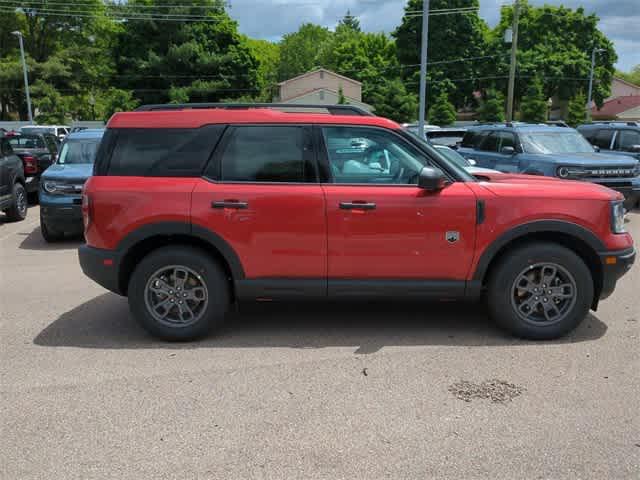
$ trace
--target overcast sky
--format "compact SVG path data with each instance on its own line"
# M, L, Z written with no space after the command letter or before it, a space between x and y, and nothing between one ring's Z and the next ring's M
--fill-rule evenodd
M277 40L284 34L297 30L302 22L312 22L332 28L349 8L354 15L359 17L362 28L367 31L392 31L400 22L406 0L230 0L231 7L228 12L238 21L241 32L253 37ZM595 12L600 18L600 29L614 42L619 58L617 68L628 71L635 65L640 64L640 0L539 0L530 0L531 4L540 5L545 3L575 8L582 5L588 13ZM505 0L480 0L480 15L492 26L498 22L500 5L506 3Z

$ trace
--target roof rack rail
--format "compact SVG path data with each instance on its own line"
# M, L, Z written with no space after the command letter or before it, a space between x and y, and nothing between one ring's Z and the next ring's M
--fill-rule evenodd
M319 113L327 112L331 115L347 115L374 116L372 113L360 107L348 104L330 105L298 104L276 103L187 103L183 104L153 104L140 106L134 111L152 111L175 110L198 109L270 109L283 110L291 112L298 112L302 110L315 110Z
M630 126L640 126L640 124L638 121L616 120L594 120L596 121L587 122L587 124L614 124Z

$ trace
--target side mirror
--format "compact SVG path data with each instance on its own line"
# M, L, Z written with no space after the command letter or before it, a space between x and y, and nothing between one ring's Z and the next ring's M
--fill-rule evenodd
M629 148L629 152L636 153L640 153L640 145L633 145Z
M503 146L500 152L500 153L506 155L514 155L515 153L515 148L510 146L505 146L504 148Z
M468 157L467 161L471 166L475 166L477 165L477 161L475 159L469 158Z
M430 191L439 191L443 189L447 186L447 179L444 174L441 170L430 167L424 167L419 174L418 183L418 187L425 190Z
M600 150L601 150L599 146L593 145L593 147L595 152L600 152Z

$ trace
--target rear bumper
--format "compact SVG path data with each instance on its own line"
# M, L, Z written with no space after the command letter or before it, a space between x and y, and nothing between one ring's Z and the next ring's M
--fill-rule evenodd
M40 177L41 176L38 175L34 176L26 176L25 181L25 188L28 194L29 193L33 193L38 192L40 183Z
M85 245L81 245L78 251L80 265L85 275L89 277L104 288L120 295L124 295L120 288L119 281L119 273L121 258L115 251L99 249Z
M602 266L603 276L603 282L600 299L605 299L611 295L615 289L616 284L619 279L631 269L636 257L636 252L634 247L620 251L605 252L600 254L600 258Z

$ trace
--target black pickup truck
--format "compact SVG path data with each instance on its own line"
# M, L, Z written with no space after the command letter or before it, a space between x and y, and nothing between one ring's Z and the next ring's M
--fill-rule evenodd
M46 133L32 133L30 134L15 134L8 137L11 146L16 155L22 159L26 181L26 190L31 200L36 201L37 199L41 174L56 160L59 147L59 141L54 135Z
M13 151L8 139L4 135L0 130L0 211L3 211L11 221L16 221L23 220L27 214L27 194L25 188L26 185L23 164L21 160Z

